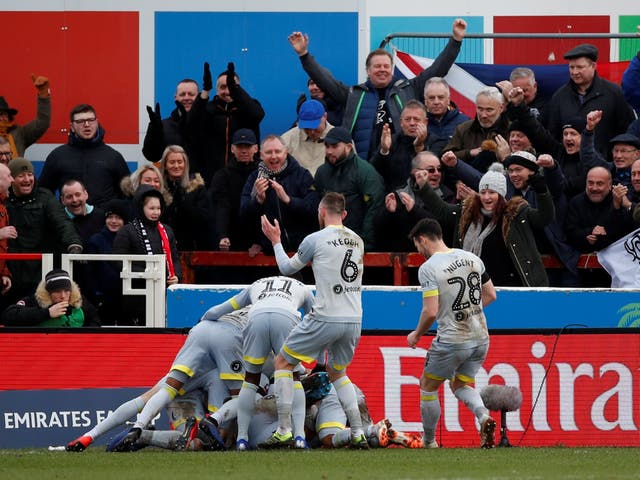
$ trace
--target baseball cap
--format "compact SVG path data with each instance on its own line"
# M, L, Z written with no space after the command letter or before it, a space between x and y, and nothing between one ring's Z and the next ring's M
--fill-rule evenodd
M232 138L232 145L240 145L242 144L247 145L253 145L257 144L257 140L254 132L249 129L244 128L237 130L234 134Z
M334 145L338 143L352 143L352 138L348 130L343 127L335 127L327 133L324 139L324 143L331 145Z
M301 104L298 114L298 127L302 129L314 129L318 128L324 115L326 112L322 103L316 100L311 99L304 102Z

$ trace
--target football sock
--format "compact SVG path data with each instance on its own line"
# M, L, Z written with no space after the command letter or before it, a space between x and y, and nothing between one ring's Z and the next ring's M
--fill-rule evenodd
M94 441L103 434L116 427L122 425L127 421L132 418L144 408L145 402L141 397L137 397L124 403L111 413L86 434L91 437Z
M176 430L157 431L155 430L142 430L141 436L138 442L143 444L166 449L175 449L177 440L181 437L181 432Z
M241 439L248 440L248 433L249 425L254 413L256 394L258 387L251 383L244 381L238 397L237 406L237 420L238 428L237 439Z
M275 382L275 391L277 400L278 420L278 433L285 434L291 432L292 428L292 417L291 419L294 390L293 374L291 370L277 370L274 372Z
M347 416L348 421L351 428L351 436L355 437L363 433L362 428L362 421L359 410L357 400L355 389L349 377L345 375L345 376L338 378L333 384L338 396L338 398L344 411Z
M332 439L332 443L335 448L341 448L345 446L350 445L351 439L351 433L350 429L344 429L346 430L341 430L335 434Z
M424 434L424 441L426 445L435 439L435 434L436 426L441 414L441 409L437 391L431 392L425 391L421 389L420 392L420 408Z
M134 425L134 428L144 429L164 406L166 406L169 402L175 398L178 393L176 389L166 384L165 384L149 399L139 415Z
M300 381L294 381L292 412L291 416L292 420L294 437L298 437L305 438L305 433L304 426L306 414L306 400L303 386Z
M473 388L467 385L457 389L454 393L457 398L468 407L480 422L483 418L483 416L488 415L488 411L485 406L479 393Z

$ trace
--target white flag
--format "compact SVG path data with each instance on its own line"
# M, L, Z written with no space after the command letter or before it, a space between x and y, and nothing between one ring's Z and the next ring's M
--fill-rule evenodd
M618 240L606 248L597 253L598 261L610 275L612 279L611 288L627 288L640 287L640 229L637 230Z

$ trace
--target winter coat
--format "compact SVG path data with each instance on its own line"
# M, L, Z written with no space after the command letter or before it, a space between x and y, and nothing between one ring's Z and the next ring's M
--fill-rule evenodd
M100 327L101 323L96 309L80 292L78 285L73 281L69 302L70 306L67 310L67 314L56 318L51 318L48 310L53 304L50 293L45 288L44 282L40 282L34 295L23 298L15 304L8 307L1 316L1 323L7 326L66 327Z
M72 245L82 246L82 241L71 220L66 214L62 205L53 195L50 191L40 187L36 183L30 195L17 197L10 188L8 201L6 205L11 223L16 229L19 235L14 239L9 239L8 246L10 253L66 253ZM41 277L41 261L19 261L8 261L9 268L13 274L13 289L28 288L33 292Z
M37 141L46 131L50 127L51 113L51 97L44 98L37 96L37 110L35 119L23 125L15 125L9 128L7 133L12 136L16 149L18 157L24 157L24 153L26 149Z
M366 250L375 250L374 219L378 212L384 208L384 184L382 178L371 164L359 157L352 151L347 157L333 164L328 161L318 168L314 179L316 188L321 196L330 191L341 193L345 196L347 216L344 220L344 225L351 229L363 238Z
M453 136L456 127L462 123L471 119L468 116L458 110L458 108L452 105L451 109L447 111L443 117L439 119L434 118L431 114L427 114L428 122L429 150L439 157L440 157L445 147L450 141Z
M356 148L356 152L361 158L369 159L378 147L380 139L376 135L375 120L379 96L379 92L369 81L350 87L334 78L330 71L319 64L310 53L301 56L300 60L305 71L318 87L335 100L344 104L345 108L342 125L351 132ZM424 87L428 79L432 77L445 77L460 51L461 42L451 38L448 43L431 65L411 80L394 78L384 91L384 95L391 118L391 123L398 131L400 127L400 114L406 103L412 99L424 100Z
M172 196L173 201L167 206L162 219L171 226L176 236L178 251L196 251L213 250L216 244L213 214L209 196L205 187L205 183L201 175L197 173L190 179L186 190L177 182L172 182L165 177L167 189Z
M313 178L310 173L297 162L292 156L288 155L287 160L287 167L281 172L271 177L280 183L291 199L288 205L284 204L277 196L273 188L269 188L266 193L266 198L263 204L259 204L253 191L255 182L258 176L259 170L252 172L248 177L242 191L240 211L242 216L246 217L247 221L260 226L260 216L264 214L271 221L278 219L282 233L283 248L287 251L295 251L304 237L317 229L317 210L319 202L319 197L313 185ZM260 230L259 237L251 243L260 243L265 251L272 251L271 243Z
M459 158L474 166L474 157L471 156L470 150L480 147L484 140L493 140L497 135L501 135L506 138L509 122L505 114L503 112L492 126L487 128L482 127L476 118L467 121L458 125L455 129L452 137L448 144L444 147L443 152L452 151Z
M260 237L258 224L254 221L241 216L241 197L244 186L249 176L257 169L258 163L254 161L247 163L240 163L233 157L227 166L214 174L209 191L210 196L214 211L216 238L229 238L231 243L231 250L236 251L246 250Z
M538 209L533 209L522 197L515 197L508 201L503 216L501 234L514 267L518 274L523 286L534 287L548 286L548 280L541 256L537 249L533 229L538 228L542 229L553 220L554 216L553 202L550 194L547 192L542 194L537 194L538 204ZM417 192L427 207L431 210L438 221L454 229L454 247L462 248L464 236L471 222L469 205L473 198L468 199L460 205L452 205L445 202L439 197L427 183ZM491 274L492 265L487 265L487 271Z
M587 91L582 101L579 96L575 84L571 80L555 92L547 108L548 124L548 129L555 138L562 139L562 126L567 120L577 116L586 117L587 113L594 110L603 110L603 117L595 132L595 146L602 156L609 159L610 149L609 140L615 136L625 132L630 124L635 118L634 112L625 99L619 86L602 78L595 72L592 84Z
M122 198L120 187L120 180L130 173L123 156L117 151L104 143L104 130L100 126L96 137L90 140L82 140L73 133L69 135L68 144L55 148L47 157L39 179L40 186L54 192L60 189L65 182L71 179L81 180L89 195L87 203L101 207L108 201L114 198Z

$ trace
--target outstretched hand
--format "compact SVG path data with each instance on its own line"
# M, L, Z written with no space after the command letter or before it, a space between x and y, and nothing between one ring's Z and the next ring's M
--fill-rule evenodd
M271 224L266 215L261 215L261 224L262 230L266 237L271 241L272 245L275 245L281 242L281 232L278 220L274 218L274 224Z
M147 105L146 108L150 121L150 123L156 126L161 126L162 124L161 119L160 106L159 102L155 104L155 109L152 109L152 107Z
M208 92L212 90L213 88L212 77L210 69L210 66L208 62L204 62L203 82L202 87L203 91L207 91Z
M226 81L228 89L231 91L237 88L235 66L233 62L229 62L227 68L227 72Z
M462 19L458 18L453 23L453 38L458 41L462 41L466 33L467 25L466 21Z
M44 76L38 76L32 73L31 78L34 85L37 90L39 96L44 98L50 96L50 83L48 78Z
M299 56L302 56L308 53L309 38L307 34L303 34L302 32L292 32L288 37L288 41Z
M602 117L602 110L594 110L590 112L589 112L586 117L586 129L590 131L593 131L598 123L601 121Z

